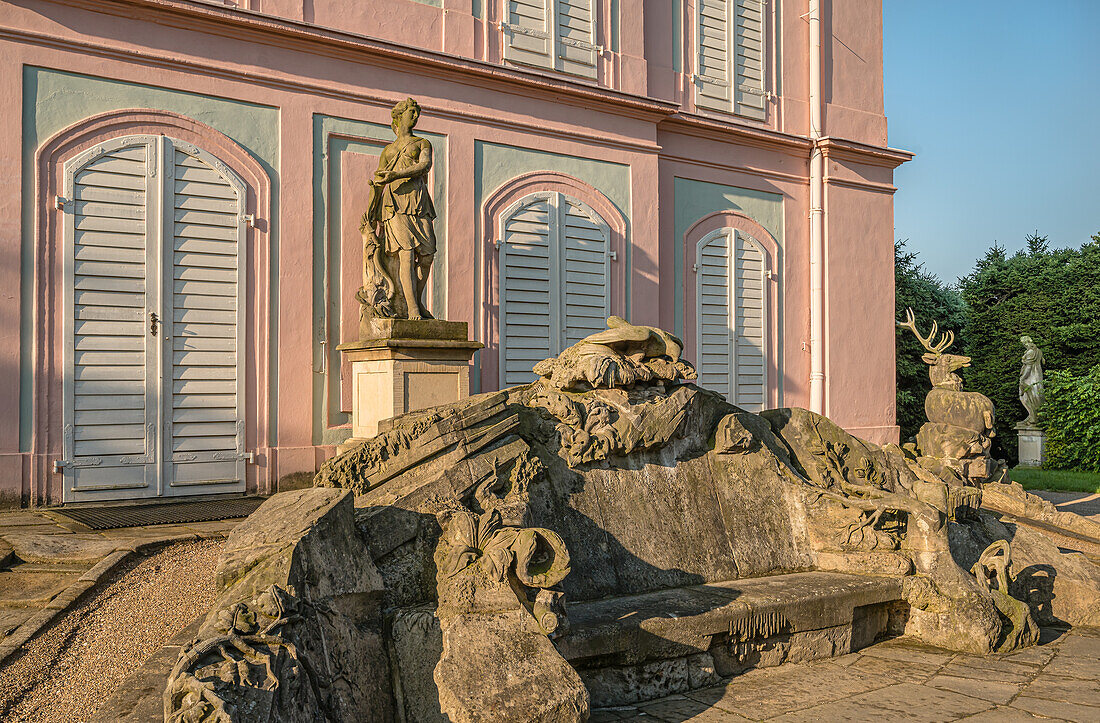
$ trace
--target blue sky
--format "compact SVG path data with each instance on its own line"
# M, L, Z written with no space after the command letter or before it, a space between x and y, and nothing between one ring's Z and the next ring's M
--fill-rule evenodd
M1012 252L1024 246L1025 235L1036 230L1049 236L1053 247L1079 246L1100 231L1100 0L884 0L885 99L890 145L915 152L916 157L895 172L895 238L907 239L927 268L949 283L972 270L973 264L995 240Z

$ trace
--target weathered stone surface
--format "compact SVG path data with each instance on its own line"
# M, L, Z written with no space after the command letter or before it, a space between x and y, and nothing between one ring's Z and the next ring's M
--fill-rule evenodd
M979 524L951 525L950 534L953 554L960 565L975 564L982 551L996 540L1011 540L1014 574L1010 586L1015 596L1028 602L1037 623L1041 625L1060 623L1064 624L1094 626L1100 625L1100 569L1078 553L1064 553L1044 535L1026 526L1003 522L993 513L982 511Z
M570 557L559 535L547 529L504 526L498 508L492 507L478 517L459 509L447 518L435 557L438 574L438 615L442 637L442 652L434 672L440 708L454 723L504 720L560 722L584 721L588 716L589 696L575 670L560 655L547 636L559 635L562 622L561 593L553 590L570 572Z
M428 187L428 178L432 163L432 146L429 141L412 133L421 113L420 105L410 97L394 105L391 112L396 139L384 147L379 157L378 168L369 180L370 197L360 225L363 238L363 285L355 295L362 305L361 317L365 319L395 317L405 320L431 319L424 302L424 294L436 249L436 242L432 222L436 215Z
M42 571L32 574L13 571L0 572L0 605L21 606L46 603L81 578L81 573L76 571L62 571L58 572Z
M365 335L361 335L360 341L365 342L372 339L403 339L468 341L468 326L466 322L447 321L435 319L414 320L394 318L369 318L364 328Z
M590 335L562 352L557 358L544 360L535 365L534 371L545 379L551 387L562 390L582 391L597 388L611 389L633 387L639 384L673 382L696 379L695 368L680 359L684 344L676 337L660 329L632 324L617 316L612 316L607 319L608 330Z
M954 372L970 365L970 357L944 353L954 341L953 332L947 332L936 344L932 343L938 328L935 321L927 338L919 333L913 311L908 308L906 322L898 321L898 326L910 329L928 352L922 358L930 366L929 373L933 388L925 398L925 411L929 422L918 431L915 448L923 459L935 462L943 471L933 468L935 474L944 477L948 470L963 479L982 481L992 478L998 470L1003 470L1003 465L993 461L989 454L991 439L994 435L995 410L991 400L979 393L962 391L962 379Z
M453 723L487 723L499 721L539 721L547 723L572 723L586 720L589 712L589 695L576 672L554 649L553 645L523 609L499 612L456 616L443 622L443 653L435 672L441 708Z
M400 680L401 707L407 720L419 723L445 723L446 719L441 709L438 689L433 675L443 653L443 639L439 621L433 609L415 608L407 610L398 610L394 616L391 629L395 658L393 662Z
M1030 612L1015 582L1030 561L1052 553L1012 539L1013 564L1000 567L995 553L974 567L992 539L979 516L983 481L997 467L987 454L993 413L980 395L967 396L954 372L967 360L942 353L951 339L928 345L936 403L923 449L867 444L821 416L793 408L751 415L684 381L694 375L671 334L613 319L609 328L538 366L539 382L392 419L374 438L327 463L316 484L355 490L357 526L382 577L402 710L417 720L478 720L494 709L497 720L575 719L588 709L581 678L600 702L697 689L721 672L836 655L903 631L926 642L977 655L1028 644L1035 635ZM971 558L955 549L960 539L977 548ZM1074 595L1090 600L1087 585Z
M394 719L388 660L382 636L381 599L382 581L355 526L351 494L341 490L315 488L278 494L268 500L229 536L216 575L220 592L195 641L184 649L173 669L163 696L165 721L189 720L386 721Z
M80 563L93 564L115 550L120 545L117 541L105 538L104 536L90 533L77 533L64 535L46 534L38 534L34 532L12 532L4 535L4 539L13 549L15 555L24 562L67 563Z
M1058 510L1052 503L1034 494L1028 492L1018 483L1009 481L986 483L983 488L983 507L998 512L1047 524L1100 543L1100 524L1094 520L1071 512Z

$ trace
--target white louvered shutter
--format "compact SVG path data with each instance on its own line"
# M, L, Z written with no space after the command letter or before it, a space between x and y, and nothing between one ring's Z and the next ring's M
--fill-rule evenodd
M720 233L708 235L697 246L696 277L697 354L699 385L731 398L731 371L733 359L731 319L731 289L729 269L730 230L724 230Z
M734 235L735 243L732 267L734 278L734 336L735 404L751 411L759 411L765 408L767 387L766 358L766 330L765 259L761 247L744 233L735 230Z
M697 358L700 385L724 395L731 402L747 410L758 411L765 408L767 400L767 357L766 261L762 247L749 236L729 228L706 235L698 244L696 268Z
M541 193L526 197L506 212L501 222L502 232L499 269L500 379L502 388L526 383L536 379L531 368L538 362L555 354L558 346L550 331L560 328L556 305L557 269L551 258L556 252L557 222L553 194Z
M158 310L157 284L146 281L152 268L155 276L157 194L149 191L156 186L156 137L133 136L103 144L75 158L66 167L66 195L72 205L66 214L65 300L64 449L69 486L76 490L119 490L119 496L140 496L155 488L156 406L147 402L157 383L158 342L147 333L149 314Z
M171 336L171 375L165 381L167 445L173 484L244 482L244 381L241 355L244 337L243 286L245 224L241 210L245 188L216 158L178 140L170 150L172 216L165 219L171 246L166 269L171 269L170 294L171 322L165 329Z
M532 367L541 360L555 356L564 349L591 334L606 329L606 320L610 313L610 227L596 212L585 204L556 192L540 192L523 198L502 215L500 265L500 379L502 388L535 380Z
M610 230L597 214L586 206L566 197L560 197L560 205L562 256L561 262L564 273L564 296L562 300L564 316L564 338L562 348L569 346L591 334L606 329L606 320L610 314L609 253Z
M695 78L696 90L696 106L729 112L732 108L732 100L730 76L731 63L730 58L731 39L730 34L729 0L697 0L697 65Z
M765 72L766 48L766 4L761 0L697 0L697 64L695 78L697 107L734 113L762 121L766 115Z
M764 120L766 111L765 80L765 14L766 4L761 0L731 0L734 11L733 73L734 85L734 112L755 119Z
M554 66L554 59L551 52L554 41L553 14L552 0L504 0L506 12L503 25L504 39L504 56L506 60L518 63L549 68Z
M64 368L63 387L65 502L244 490L243 298L245 265L244 184L226 166L206 152L165 136L137 135L110 140L66 162L64 304Z
M567 73L595 79L597 75L596 25L594 10L594 0L554 0L556 34L555 35L557 69Z

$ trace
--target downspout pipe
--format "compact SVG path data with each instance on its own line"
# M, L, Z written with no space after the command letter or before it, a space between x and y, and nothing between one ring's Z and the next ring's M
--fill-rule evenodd
M825 309L824 286L824 223L825 219L824 196L824 160L821 146L822 132L822 95L821 91L822 45L820 0L809 0L809 132L813 145L810 158L810 210L809 214L810 290L810 352L809 409L815 413L826 414L825 393Z

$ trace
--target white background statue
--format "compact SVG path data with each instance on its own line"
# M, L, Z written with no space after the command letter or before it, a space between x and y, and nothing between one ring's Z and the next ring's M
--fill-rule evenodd
M1025 352L1022 358L1022 364L1019 385L1019 399L1029 414L1022 424L1033 425L1037 422L1036 414L1044 402L1043 385L1043 371L1042 366L1045 361L1042 353L1029 336L1023 336L1020 340L1025 347Z

